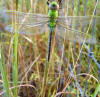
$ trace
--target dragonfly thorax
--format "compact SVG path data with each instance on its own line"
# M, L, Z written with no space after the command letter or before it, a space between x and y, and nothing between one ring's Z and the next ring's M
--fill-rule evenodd
M59 9L57 2L53 1L53 2L49 4L49 10L48 15L50 18L49 26L54 27L56 24L55 20L58 18L58 7Z

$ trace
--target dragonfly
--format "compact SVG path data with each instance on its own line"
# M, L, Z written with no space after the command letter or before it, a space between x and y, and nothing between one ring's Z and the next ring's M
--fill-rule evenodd
M49 62L50 57L51 43L52 39L52 35L55 31L56 35L57 36L61 38L62 39L66 38L65 39L70 41L83 42L84 40L85 39L87 43L91 43L91 35L87 33L81 31L81 30L84 24L85 25L89 26L89 24L91 20L91 16L69 16L59 15L59 4L55 1L51 1L50 3L49 1L48 8L48 15L41 14L35 13L27 13L11 10L5 10L4 13L6 13L9 17L12 22L16 22L18 26L18 34L24 34L29 35L42 34L46 29L49 30L46 28L49 28L50 35L49 36L48 53L47 55L48 55L47 59ZM15 29L10 23L9 26L7 21L7 27L5 29L10 32L15 32ZM96 20L96 24L97 22L99 25L100 17L98 16L94 16L92 20ZM96 39L94 37L92 40L92 43L96 43ZM38 29L38 31L35 30ZM16 15L16 20L15 18Z
M47 57L47 62L49 62L50 58L51 47L52 37L55 32L56 34L56 36L62 38L60 39L65 39L69 41L72 41L79 42L79 43L84 41L84 38L86 41L84 42L91 43L91 35L87 33L81 31L83 25L89 26L91 19L92 17L92 20L96 20L96 23L100 24L100 17L98 16L90 17L92 16L69 16L59 15L59 9L60 11L59 4L55 1L53 1L48 3L48 15L41 14L35 13L26 13L12 10L4 11L4 13L8 13L7 14L13 23L15 21L18 26L18 34L34 35L38 34L42 34L48 30L49 28L49 35ZM7 24L7 28L6 26L5 30L11 32L15 32L15 30L14 26L10 24L8 26L8 21ZM44 80L46 80L47 73L45 74L47 70L48 66L48 64L46 64L44 75L46 76L44 76ZM92 43L96 43L96 39L92 39ZM16 15L16 20L15 18ZM38 32L37 30L38 28ZM43 82L45 83L45 81Z

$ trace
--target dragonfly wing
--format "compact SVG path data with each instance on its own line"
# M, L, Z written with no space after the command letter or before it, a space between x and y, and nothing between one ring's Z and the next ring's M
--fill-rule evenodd
M30 27L31 26L25 26L20 29L17 29L18 34L32 35L41 34L42 34L47 31L48 27L47 23L42 23L40 26L39 24L37 28L37 26L35 27L34 25ZM5 29L6 31L11 33L15 33L15 27L13 25L13 27L10 25L6 26Z
M82 43L84 41L87 43L91 43L91 35L85 33L78 30L75 30L69 27L65 27L65 26L61 24L57 24L56 28L55 29L57 36L58 36L63 39L65 38L67 40L72 41L70 42L76 41L74 42ZM93 38L92 43L96 43L96 39L94 39Z
M9 21L7 21L5 22L6 28L5 29L10 32L15 32L15 28L14 27L15 22L16 22L19 34L20 33L21 34L25 34L33 31L35 34L36 29L41 31L40 32L40 33L44 32L41 30L44 29L43 26L48 23L49 19L50 18L46 15L40 14L31 13L27 13L16 11L3 11L3 14L8 16L9 17Z
M92 16L94 17L90 16L69 16L65 17L63 16L59 16L58 20L56 21L59 23L63 23L61 24L66 25L70 27L74 26L75 27L81 27L79 26L83 27L81 26L86 25L90 23L90 21L92 25L95 20L96 22L96 24L100 24L100 16ZM92 23L91 21L92 19Z
M29 26L39 24L42 22L42 23L48 21L49 19L50 18L46 15L40 14L31 13L27 13L16 11L5 11L2 13L9 16L9 21L10 23L15 22L19 25L17 26L21 25L25 25L24 26L28 25ZM16 17L16 18L15 19L15 17ZM8 22L7 21L7 23L8 23Z

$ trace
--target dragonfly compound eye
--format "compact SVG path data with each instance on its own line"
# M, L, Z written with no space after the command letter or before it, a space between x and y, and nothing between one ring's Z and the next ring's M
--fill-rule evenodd
M52 10L56 10L60 7L56 4L49 4L49 9Z

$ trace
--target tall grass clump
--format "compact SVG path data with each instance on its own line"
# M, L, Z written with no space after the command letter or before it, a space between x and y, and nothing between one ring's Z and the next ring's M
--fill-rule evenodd
M3 53L3 50L1 44L0 45L0 68L2 80L3 85L3 89L4 89L6 93L3 95L6 97L11 97L11 93L9 87L10 89L9 84L7 73L6 70L5 61Z

